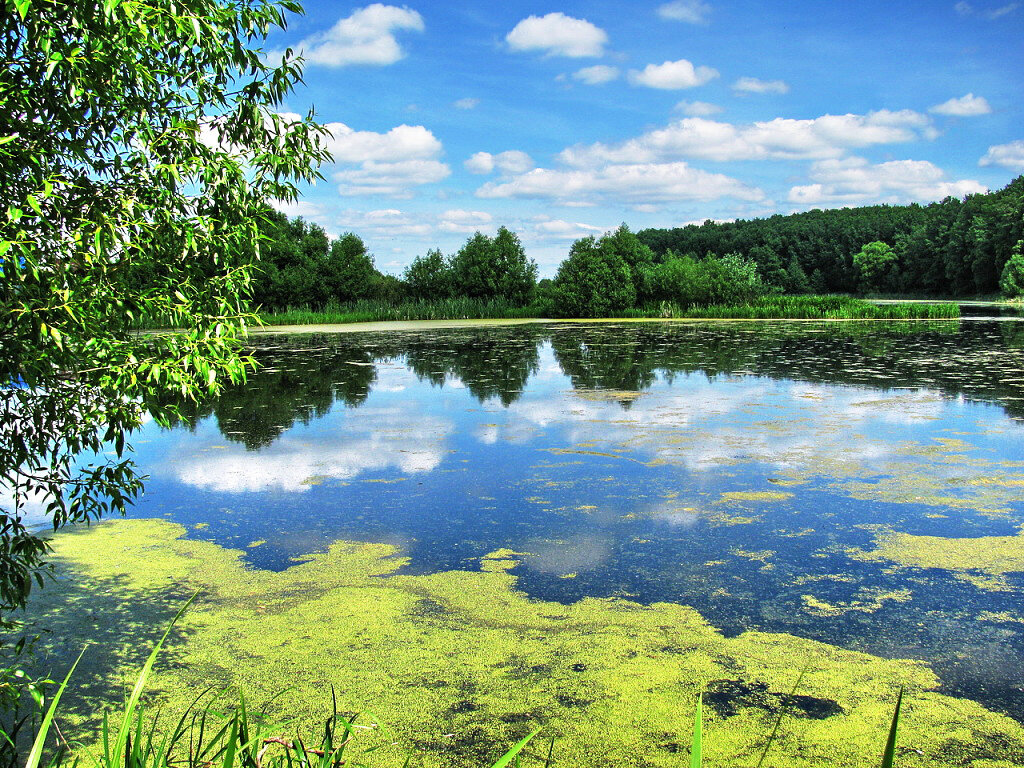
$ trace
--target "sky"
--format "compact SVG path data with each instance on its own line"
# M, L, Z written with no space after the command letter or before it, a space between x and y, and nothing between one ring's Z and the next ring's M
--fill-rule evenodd
M413 0L408 6L305 0L305 15L290 15L287 30L274 32L265 44L269 61L290 47L305 57L305 78L278 111L305 114L310 108L329 129L333 161L320 168L325 180L303 188L298 202L278 205L285 212L318 223L333 237L351 231L364 239L380 270L398 275L417 256L434 247L451 254L476 230L491 235L502 225L517 233L544 278L552 276L574 240L628 224L633 230L768 216L818 208L931 201L1001 188L1024 171L1024 3L1007 0L886 0L756 2L745 0L612 0L480 3Z

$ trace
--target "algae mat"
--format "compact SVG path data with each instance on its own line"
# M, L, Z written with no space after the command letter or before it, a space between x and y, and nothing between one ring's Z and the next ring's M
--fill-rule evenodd
M30 613L53 632L46 641L55 672L59 672L86 639L93 641L68 717L95 723L99 704L130 679L147 645L187 594L201 591L163 657L152 690L167 712L177 712L208 686L224 687L257 706L269 701L272 714L310 724L327 713L333 686L341 708L388 726L360 735L361 747L383 746L365 758L372 765L400 765L411 749L425 766L485 765L538 724L555 739L555 765L681 765L689 744L689 728L698 691L706 692L705 765L754 765L782 701L790 708L766 766L858 765L878 759L898 688L908 687L900 741L902 766L972 766L982 768L1024 764L1024 727L975 703L935 693L935 675L921 662L886 660L787 635L749 631L727 639L687 606L665 603L645 606L619 599L587 598L569 605L529 599L516 588L514 551L497 551L481 559L480 570L403 575L404 560L390 544L340 542L280 573L245 568L241 552L182 538L184 528L162 520L124 520L61 534L53 539L59 581L35 595ZM796 697L786 695L804 664L810 665Z

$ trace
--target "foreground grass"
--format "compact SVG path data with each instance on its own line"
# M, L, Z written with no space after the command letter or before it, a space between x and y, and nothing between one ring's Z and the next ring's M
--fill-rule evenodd
M626 318L765 319L954 319L961 315L957 303L894 303L878 304L850 297L829 295L825 296L773 296L738 305L715 305L703 307L682 307L669 303L625 310L617 315ZM326 307L320 310L304 308L261 314L260 319L268 326L394 321L473 319L508 319L558 317L557 311L537 305L518 307L499 300L484 301L476 299L461 298L438 301L412 301L395 304L377 301L364 301Z

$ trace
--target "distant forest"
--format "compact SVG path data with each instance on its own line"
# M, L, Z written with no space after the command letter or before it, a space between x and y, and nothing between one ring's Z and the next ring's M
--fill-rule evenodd
M667 302L682 306L751 301L767 294L891 294L954 297L1024 294L1024 175L997 191L923 205L880 205L809 212L758 219L631 232L626 225L600 238L588 237L573 243L554 280L537 280L537 270L514 233L502 227L493 238L476 232L456 254L446 255L435 249L417 257L401 277L380 273L361 238L350 232L332 242L320 226L267 210L259 268L253 291L254 302L267 312L300 307L320 308L360 301L438 301L467 297L516 307L535 306L544 314L595 316Z

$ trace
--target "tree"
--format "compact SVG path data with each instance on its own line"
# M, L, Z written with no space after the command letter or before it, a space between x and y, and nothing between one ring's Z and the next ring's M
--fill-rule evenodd
M604 317L633 306L636 295L629 266L615 248L606 248L592 236L574 241L567 259L561 263L554 280L555 311L563 316L576 317Z
M1000 289L1003 295L1008 298L1019 298L1024 297L1024 255L1022 251L1024 247L1024 240L1017 243L1013 250L1013 254L1006 263L1002 271L999 283Z
M417 256L404 272L404 278L409 294L415 298L427 300L437 300L449 298L452 293L453 276L450 263L438 249L428 250L426 256Z
M128 440L147 412L161 423L171 418L168 391L186 399L217 392L225 381L241 382L249 365L238 346L251 317L246 298L267 199L295 200L298 182L318 178L315 168L327 155L321 143L322 128L311 117L280 115L274 111L301 76L299 64L288 53L274 66L265 63L258 45L272 28L284 26L284 12L302 10L293 0L177 1L7 0L0 21L0 112L4 115L0 151L0 393L0 613L24 603L44 564L47 543L25 526L24 512L33 505L46 511L54 527L124 511L143 483L130 459ZM181 332L147 335L134 333L140 322L177 326Z
M375 297L378 293L380 274L375 267L373 260L361 238L352 233L345 233L342 237L332 242L321 272L329 300L346 302Z
M853 255L853 264L857 271L860 285L862 292L883 290L889 287L889 282L898 260L897 255L887 243L878 241L865 244L858 253Z
M494 239L479 232L474 233L451 260L452 290L454 295L483 299L503 299L513 305L524 305L529 302L535 289L537 268L532 260L528 260L518 237L504 227L500 227Z

